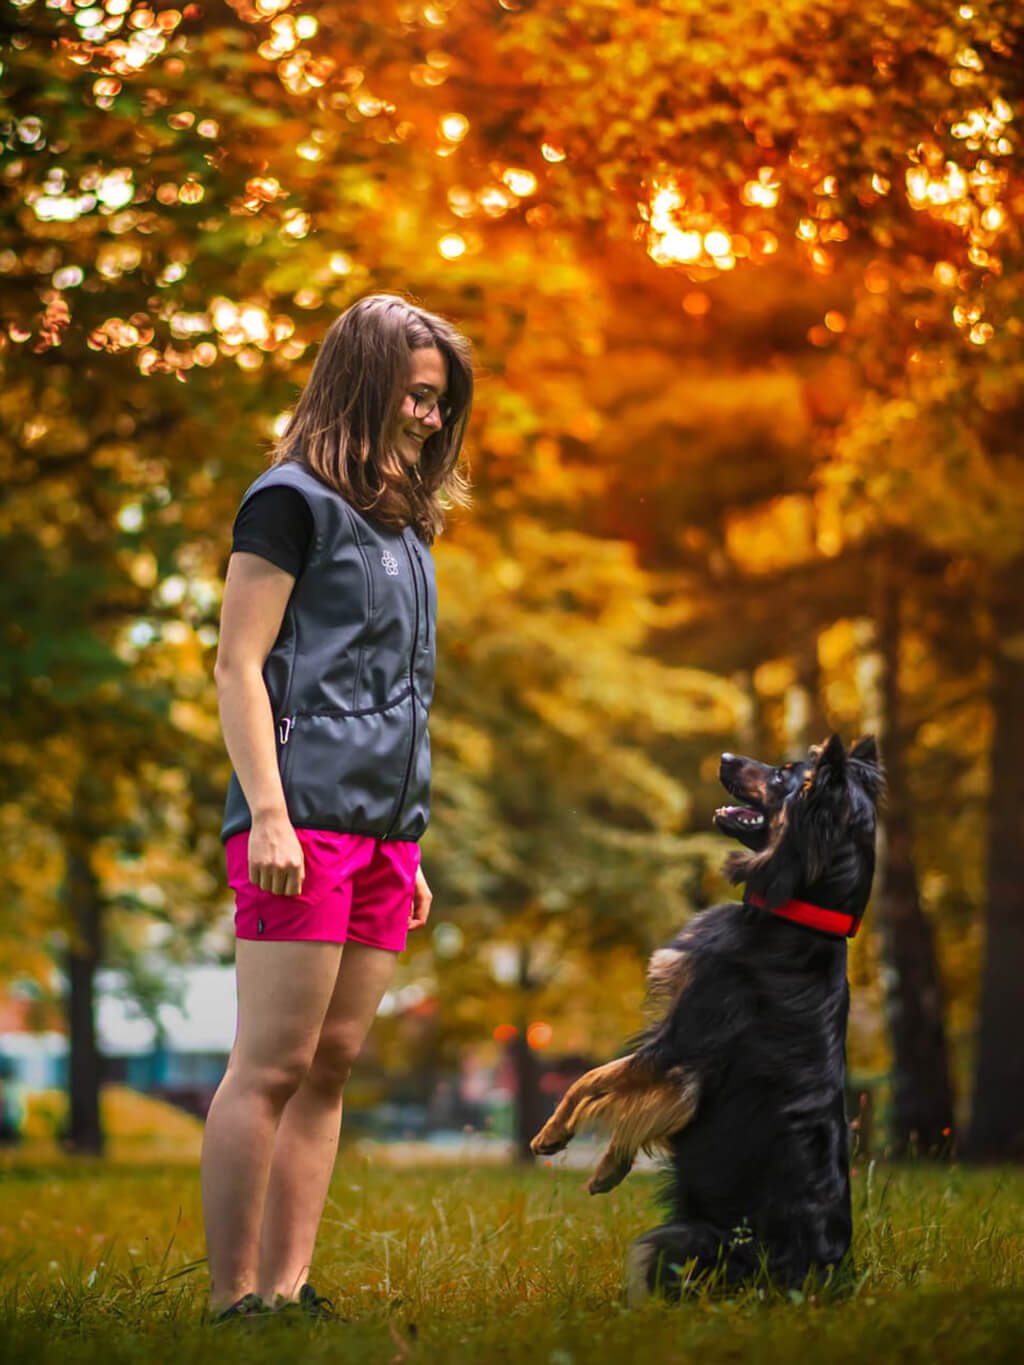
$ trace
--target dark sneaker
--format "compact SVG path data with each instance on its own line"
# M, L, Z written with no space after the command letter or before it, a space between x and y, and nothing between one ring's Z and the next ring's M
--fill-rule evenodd
M271 1312L259 1295L251 1292L244 1295L212 1318L212 1322L215 1326L239 1320L248 1320L266 1317Z
M302 1318L320 1322L343 1322L347 1320L335 1310L331 1300L317 1293L311 1284L307 1282L300 1287L298 1299L281 1305L273 1311L279 1315L284 1315L294 1319Z

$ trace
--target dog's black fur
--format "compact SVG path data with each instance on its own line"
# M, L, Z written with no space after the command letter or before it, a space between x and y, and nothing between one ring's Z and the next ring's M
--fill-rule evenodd
M611 1127L611 1141L589 1185L593 1193L609 1190L628 1174L638 1149L656 1147L669 1153L668 1222L637 1240L629 1257L632 1296L659 1290L673 1295L709 1280L730 1288L765 1276L780 1287L800 1286L811 1276L826 1280L848 1270L852 1227L844 1089L848 996L846 940L775 916L770 911L793 898L861 918L868 900L874 873L876 809L884 785L873 738L861 739L847 754L836 735L804 761L771 768L751 759L722 755L721 782L744 806L720 808L714 822L748 850L730 855L725 867L733 883L746 882L745 902L724 904L697 914L674 940L650 959L649 983L666 1011L629 1056L590 1072L572 1086L532 1145L537 1153L557 1152L589 1118Z

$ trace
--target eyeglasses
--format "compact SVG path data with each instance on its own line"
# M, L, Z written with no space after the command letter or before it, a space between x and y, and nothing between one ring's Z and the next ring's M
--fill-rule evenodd
M443 424L448 421L452 410L452 403L445 397L436 397L430 392L414 392L409 395L413 401L413 415L419 420L424 421L437 409Z

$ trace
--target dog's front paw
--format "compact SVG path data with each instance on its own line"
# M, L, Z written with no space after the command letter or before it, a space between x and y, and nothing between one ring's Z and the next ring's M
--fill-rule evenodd
M631 1171L633 1162L628 1156L619 1156L606 1152L586 1187L589 1193L593 1195L607 1192L619 1185Z
M571 1138L572 1134L549 1121L534 1138L530 1144L531 1150L534 1154L543 1156L555 1154L566 1147Z

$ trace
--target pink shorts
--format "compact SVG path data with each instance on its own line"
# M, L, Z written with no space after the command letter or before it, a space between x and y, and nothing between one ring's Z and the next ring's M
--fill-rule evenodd
M284 896L261 890L250 883L248 871L249 830L236 833L225 842L228 881L236 896L235 922L237 938L288 941L354 942L395 952L405 949L420 851L418 843L406 841L382 841L366 836L301 828L296 830L305 857L305 874L300 895Z

